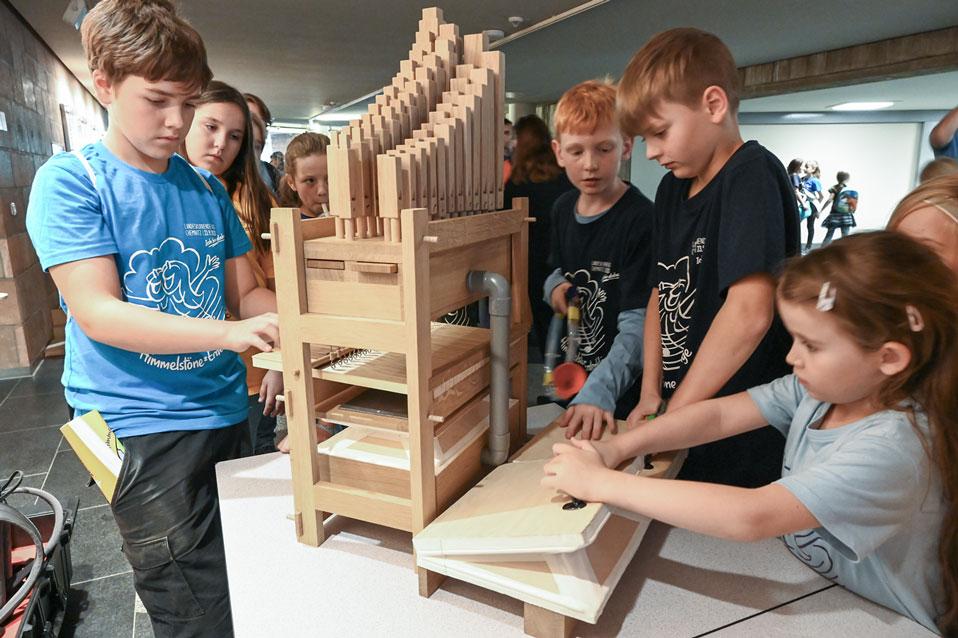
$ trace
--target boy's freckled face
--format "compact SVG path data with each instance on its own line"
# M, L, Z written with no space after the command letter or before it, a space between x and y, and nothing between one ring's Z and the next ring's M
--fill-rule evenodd
M614 188L617 183L621 160L630 158L632 142L624 139L620 130L613 122L599 127L589 134L563 132L553 143L559 165L565 168L568 178L583 194L598 195L608 192Z
M328 184L327 156L314 154L298 159L295 163L295 175L288 173L287 178L291 187L298 195L306 213L317 217L323 213L323 205L329 202Z
M111 126L116 128L121 146L120 155L131 154L137 157L123 157L128 160L139 158L143 163L160 162L165 163L173 153L178 150L191 124L195 108L194 104L199 94L196 88L179 82L163 81L151 82L140 76L133 75L115 83L106 80L104 85L97 86L98 96L110 110Z
M958 225L944 212L930 205L916 209L905 216L894 230L909 236L933 250L945 263L949 268L958 274Z
M708 163L710 134L709 119L706 113L675 102L664 101L657 105L656 113L650 116L640 134L646 145L646 157L657 162L676 176L683 179L694 178L703 172Z

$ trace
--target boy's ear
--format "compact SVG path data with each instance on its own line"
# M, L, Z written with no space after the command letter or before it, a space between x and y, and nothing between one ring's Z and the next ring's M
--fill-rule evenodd
M92 72L93 83L97 99L105 108L114 102L115 93L114 95L115 84L107 75L104 71L98 69Z
M880 358L879 370L885 375L891 377L901 372L907 368L910 363L912 357L911 352L907 346L900 342L891 341L883 344L878 351Z
M557 162L559 166L565 168L565 166L562 157L561 149L561 145L558 139L553 139L551 142L552 149L556 157Z
M718 124L724 119L729 107L728 97L725 91L719 86L713 85L707 87L703 95L703 104L709 115L712 122Z
M623 149L621 157L623 161L630 159L634 145L634 138L627 136L623 135Z

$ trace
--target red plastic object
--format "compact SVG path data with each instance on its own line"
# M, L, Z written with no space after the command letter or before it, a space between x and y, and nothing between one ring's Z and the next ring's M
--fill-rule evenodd
M557 366L553 373L553 380L556 396L563 400L569 399L576 395L583 387L588 376L586 371L580 364L573 362L566 362Z

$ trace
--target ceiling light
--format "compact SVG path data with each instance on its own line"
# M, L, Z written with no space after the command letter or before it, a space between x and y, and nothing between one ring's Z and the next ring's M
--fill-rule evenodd
M892 101L875 101L869 102L864 101L860 102L846 102L830 106L829 109L837 111L868 111L884 109L892 106L896 103Z
M782 116L783 119L792 120L799 120L812 119L816 118L823 117L824 114L820 113L810 112L799 112L795 113L789 113Z
M494 41L503 38L505 35L504 31L500 29L488 29L483 31L490 41Z

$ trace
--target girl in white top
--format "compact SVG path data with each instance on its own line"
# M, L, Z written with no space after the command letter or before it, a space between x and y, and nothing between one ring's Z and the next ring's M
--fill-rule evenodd
M787 358L795 373L739 394L686 406L603 442L575 440L554 446L555 458L546 465L542 483L584 500L602 502L701 533L743 541L781 536L794 556L826 577L867 598L895 610L944 635L958 634L958 279L932 251L900 233L859 233L788 264L778 285L777 302L782 319L795 340ZM627 475L611 468L636 455L695 446L761 427L768 422L787 437L781 480L756 489Z

